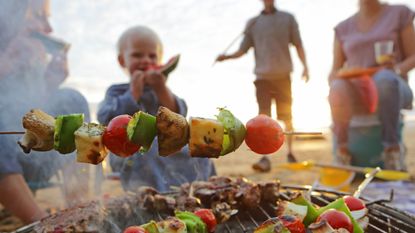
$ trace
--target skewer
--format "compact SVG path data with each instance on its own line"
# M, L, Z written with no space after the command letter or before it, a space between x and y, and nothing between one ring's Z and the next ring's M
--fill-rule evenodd
M0 135L5 135L20 134L25 134L25 132L15 131L7 131L3 132L0 132Z
M284 132L285 135L309 135L313 136L314 135L319 136L317 135L322 135L322 132L294 132L288 131L290 132ZM14 131L3 131L5 132L0 132L0 135L6 135L19 134L23 134L26 132Z
M322 132L296 132L289 131L285 132L282 132L286 135L304 135L317 136L322 135Z
M284 132L285 135L309 135L313 136L314 135L319 136L317 135L322 135L322 132L295 132L287 131L289 132ZM23 134L26 132L14 131L3 131L5 132L0 132L0 135L6 135L19 134Z

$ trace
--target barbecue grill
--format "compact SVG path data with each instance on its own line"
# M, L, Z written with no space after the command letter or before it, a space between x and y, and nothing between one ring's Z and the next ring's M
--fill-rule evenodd
M389 232L411 233L415 233L415 217L405 212L399 210L387 204L390 200L375 200L377 201L367 202L367 207L369 211L369 226L365 232L380 232L391 233ZM245 210L239 210L237 214L233 216L227 221L218 225L216 232L237 233L250 233L265 220L275 216L276 205L272 203L263 203L255 209ZM106 232L120 232L130 225L139 225L155 219L157 221L167 218L170 214L161 212L147 210L133 207L128 219L123 211L117 214L109 214L104 220L103 225ZM347 193L320 189L314 189L311 193L311 201L318 206L323 206L342 196L347 195ZM290 200L291 196L300 191L306 191L310 188L306 186L294 186L282 185L280 192L280 200ZM15 233L33 232L35 227L41 223L37 222L19 229ZM391 200L393 197L393 191L391 191Z

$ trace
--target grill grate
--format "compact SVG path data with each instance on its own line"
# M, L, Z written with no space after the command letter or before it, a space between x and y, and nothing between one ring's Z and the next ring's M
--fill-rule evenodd
M369 225L366 232L397 233L415 233L415 217L386 204L387 200L366 203L369 210ZM239 233L252 233L256 227L266 220L275 216L276 206L271 203L265 203L252 210L240 210L236 215L231 217L227 222L218 225L216 232ZM137 208L131 208L133 212L130 218L126 218L124 214L112 215L107 221L111 223L111 228L107 232L118 232L130 225L138 225L143 224L151 220L159 221L168 217L170 213L152 212ZM341 192L324 190L322 189L315 189L311 194L311 201L318 206L323 206L338 198L348 194ZM291 195L299 191L307 191L309 187L301 186L290 186L284 185L279 196L283 200L290 200ZM16 233L31 232L34 225L32 224L17 230ZM114 225L119 226L118 230L114 230Z
M370 233L373 232L390 233L394 232L405 233L411 233L415 232L415 217L394 208L382 202L374 202L368 204L369 214L369 225L366 232ZM274 215L276 206L270 205L268 206L259 206L257 210L251 211L244 211L235 216L235 220L231 220L224 224L224 231L219 228L218 232L225 232L231 233L242 232L251 232L260 224ZM346 193L316 189L312 194L311 201L318 206L323 206L340 197L346 195ZM304 191L308 188L301 186L283 186L283 191L281 194L281 198L285 200L289 200L289 196L295 191ZM234 226L236 222L237 227Z

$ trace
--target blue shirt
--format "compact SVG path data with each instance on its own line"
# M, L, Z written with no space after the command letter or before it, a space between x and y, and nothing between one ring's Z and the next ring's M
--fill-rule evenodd
M144 185L153 187L160 191L167 191L173 186L178 186L181 184L197 180L207 180L208 177L216 174L213 164L208 158L194 158L190 157L187 146L182 149L181 151L167 157L159 156L158 149L157 138L153 143L149 151L143 154L137 153L130 157L126 158L122 158L111 154L110 161L113 170L121 173L121 181L124 189L134 191L139 187ZM139 102L134 101L129 88L129 84L118 84L110 87L107 91L104 101L100 104L98 112L98 119L100 123L107 125L111 119L118 115L127 114L132 115L136 112L141 111L156 115L160 105L157 97L155 93L151 88L146 86ZM187 106L184 100L174 96L180 114L186 117L187 111Z

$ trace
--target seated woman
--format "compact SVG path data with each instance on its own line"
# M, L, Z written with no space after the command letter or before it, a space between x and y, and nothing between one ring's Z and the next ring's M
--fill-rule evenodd
M377 113L382 129L383 157L385 168L390 169L402 170L404 166L401 157L398 133L400 114L401 108L411 108L413 96L408 83L408 72L415 67L415 34L413 22L415 13L405 6L381 3L377 0L359 0L359 11L335 27L335 33L333 63L329 79L330 91L329 98L334 126L334 132L337 139L337 144L336 162L344 164L350 164L352 157L348 149L348 131L351 118L355 113L362 113L363 103L355 97L356 88L351 81L339 78L338 71L345 67L354 67L367 68L382 65L381 69L373 75L379 98L377 109ZM392 41L394 45L393 58L386 64L377 64L374 49L375 42L386 41Z

